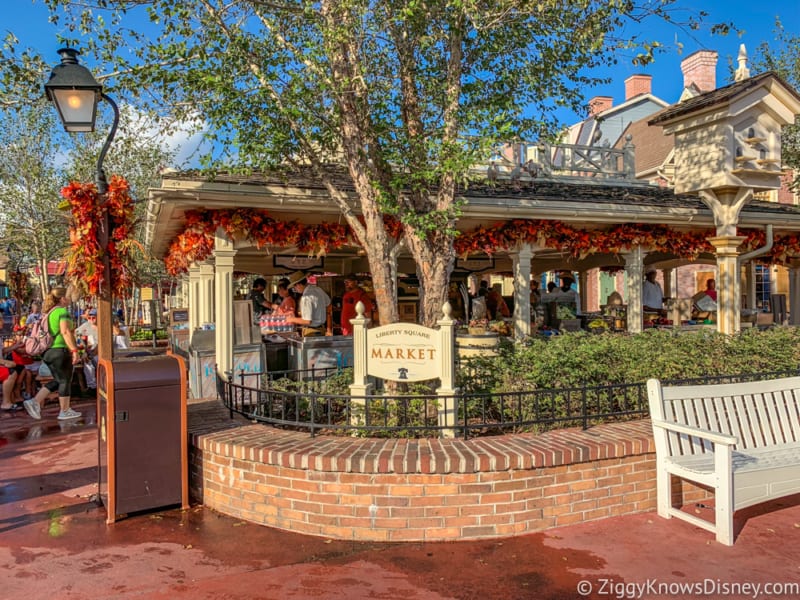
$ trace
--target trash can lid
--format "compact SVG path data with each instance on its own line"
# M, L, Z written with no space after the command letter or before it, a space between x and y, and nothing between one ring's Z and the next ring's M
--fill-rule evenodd
M140 389L182 384L181 377L181 370L177 358L169 355L153 355L149 356L142 356L113 359L111 372L115 390L126 389Z

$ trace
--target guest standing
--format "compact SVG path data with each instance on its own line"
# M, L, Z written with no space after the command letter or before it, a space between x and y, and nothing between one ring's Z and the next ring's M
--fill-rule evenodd
M657 273L655 269L651 269L647 271L645 281L643 282L642 295L642 303L644 311L656 312L660 314L666 314L663 308L663 292L661 286L656 280Z
M273 312L278 315L289 316L296 316L296 302L289 289L288 283L288 279L282 281L278 284L277 289L279 300L273 303Z
M74 333L73 324L68 308L69 302L65 288L53 288L44 300L43 310L47 317L47 322L53 341L42 357L43 361L51 371L53 379L40 389L34 398L26 400L23 404L30 416L37 420L41 419L41 410L48 396L58 390L60 409L58 420L67 420L80 417L81 413L70 408L73 365L81 363L81 358Z
M350 320L356 317L356 303L362 302L365 308L365 314L370 315L373 305L373 303L367 292L359 286L357 275L351 274L346 276L344 280L345 292L342 298L342 305L340 323L342 335L352 335L353 331L353 327Z
M301 293L299 309L300 317L286 317L289 323L301 325L301 335L305 337L322 336L326 334L326 329L328 310L331 304L330 297L318 286L309 283L305 274L301 272L296 272L290 277L289 286L295 288Z

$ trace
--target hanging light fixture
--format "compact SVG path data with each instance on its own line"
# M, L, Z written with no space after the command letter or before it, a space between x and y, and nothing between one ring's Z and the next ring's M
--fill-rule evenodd
M56 105L60 118L67 132L89 132L94 130L98 103L102 95L102 85L97 82L89 70L78 63L77 57L79 53L76 49L68 48L63 48L58 51L61 57L61 63L53 68L50 78L44 87L48 98Z

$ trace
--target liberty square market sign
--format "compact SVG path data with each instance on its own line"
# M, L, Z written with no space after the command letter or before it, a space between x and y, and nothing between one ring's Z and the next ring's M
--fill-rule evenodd
M439 331L411 323L397 323L367 330L367 374L387 380L406 382L413 382L434 379L441 376L441 345Z

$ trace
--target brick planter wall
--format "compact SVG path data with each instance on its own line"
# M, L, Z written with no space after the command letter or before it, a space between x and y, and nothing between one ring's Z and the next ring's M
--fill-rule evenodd
M279 430L238 419L232 420L217 401L190 404L190 483L194 497L205 505L233 517L286 530L341 539L380 541L432 541L507 537L590 520L655 509L655 459L649 420L605 425L586 430L561 430L538 435L523 434L463 440L391 440L317 436ZM684 500L707 499L706 490L684 488Z

